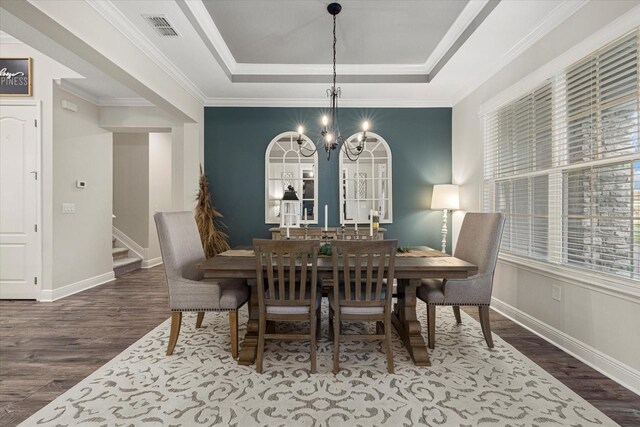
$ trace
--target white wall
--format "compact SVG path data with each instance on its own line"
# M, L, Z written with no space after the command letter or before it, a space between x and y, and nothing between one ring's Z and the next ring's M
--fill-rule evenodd
M98 107L54 86L53 91L53 257L53 290L68 286L96 277L101 277L98 281L113 278L111 246L112 178L112 134L98 126ZM62 214L62 203L75 203L75 214ZM61 108L62 100L67 100L77 105L77 113ZM85 189L76 188L76 180L84 180L87 184Z
M515 263L502 258L498 263L494 285L492 306L511 317L637 392L640 388L640 292L624 290L622 284L612 283L605 279L593 280L583 279L574 274L564 276L547 265L540 266ZM461 186L461 209L465 211L479 211L482 207L483 142L481 120L479 114L481 105L521 81L559 62L558 56L574 52L599 35L620 33L625 30L617 19L626 20L638 10L629 12L638 2L611 1L591 2L536 43L453 108L453 139L452 143L453 181ZM458 234L463 213L459 211L454 217L454 246ZM553 285L561 287L562 302L555 301L551 297Z
M49 300L58 298L104 281L109 279L109 273L102 269L102 248L92 246L86 241L78 241L76 247L64 234L70 231L66 228L67 218L60 221L59 214L61 208L59 204L54 204L54 198L72 196L68 191L73 191L66 187L54 192L60 182L64 182L65 176L57 173L58 164L54 164L54 153L67 151L70 155L81 152L89 161L99 150L94 143L98 140L103 140L107 145L111 142L102 130L95 128L94 107L79 100L76 104L83 105L74 119L61 114L59 98L65 92L58 92L54 100L55 80L63 78L81 78L81 75L38 51L23 43L4 43L0 44L0 51L4 57L31 57L33 62L33 92L31 97L18 98L2 97L3 100L29 99L40 101L42 117L39 126L41 134L41 160L40 181L42 194L41 221L39 229L42 233L42 270L39 300ZM89 249L96 252L96 259L91 259L87 268L81 267L74 273L64 273L59 266L60 259L71 258L79 252L77 248L84 248L86 254ZM75 217L81 228L94 226L97 234L102 228L102 218L87 216L77 210ZM86 206L86 202L94 197L98 191L109 191L111 180L109 176L109 187L97 186L82 195L68 197L77 201L79 206ZM54 140L54 114L64 122L79 126L75 132L61 132L61 127L56 128L56 136ZM68 164L72 172L84 172L81 165L75 161ZM89 145L78 145L76 139L85 131ZM84 174L91 182L105 171L101 170L95 174ZM111 158L111 154L99 158L99 162L109 163ZM54 252L54 243L60 235L63 240L60 244L56 243ZM105 200L111 200L111 194L101 196ZM77 227L73 220L69 220L72 228ZM99 212L103 205L93 213ZM81 253L80 262L84 260ZM79 262L76 258L73 265Z
M116 217L113 221L113 225L140 246L145 249L149 247L149 149L149 133L113 133L113 213Z
M156 212L168 211L172 211L172 138L170 133L149 133L149 228L148 265L156 264L161 262L161 255L155 223L153 216Z
M172 134L168 132L162 133L114 133L113 155L114 176L113 174L114 190L113 194L115 219L113 225L138 245L136 249L143 258L143 267L149 267L161 263L161 256L153 214L157 211L173 211Z

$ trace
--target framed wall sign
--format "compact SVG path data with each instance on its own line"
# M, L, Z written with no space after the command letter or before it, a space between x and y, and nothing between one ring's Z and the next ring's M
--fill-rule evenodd
M0 58L0 96L32 96L32 58Z

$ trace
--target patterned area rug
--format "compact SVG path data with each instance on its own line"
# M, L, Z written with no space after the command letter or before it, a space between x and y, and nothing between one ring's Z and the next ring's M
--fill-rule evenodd
M268 342L265 352L264 374L256 374L254 367L238 366L230 357L227 315L223 313L208 313L205 317L206 328L194 330L195 315L185 315L180 337L173 356L165 356L170 321L163 323L118 356L24 422L24 426L49 425L125 426L154 425L179 426L212 425L249 426L253 425L300 426L409 426L417 424L439 426L547 426L615 426L615 423L494 334L495 349L487 349L478 323L463 312L463 325L457 326L450 308L440 308L438 314L436 349L431 352L432 367L415 367L394 330L395 375L387 375L384 352L379 342L354 342L341 344L341 372L335 376L331 373L332 344L328 339L327 306L324 302L322 335L318 351L318 374L309 374L309 344L302 342ZM365 325L354 324L345 328L345 332L368 329ZM421 303L418 315L426 326L426 311ZM246 311L242 310L241 325L246 319Z

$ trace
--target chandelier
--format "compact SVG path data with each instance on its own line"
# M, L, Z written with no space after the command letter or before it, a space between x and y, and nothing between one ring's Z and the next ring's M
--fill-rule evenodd
M338 107L338 100L341 96L341 88L336 86L336 16L340 13L342 6L338 3L332 3L327 6L327 10L333 17L333 85L326 91L327 95L330 99L330 107L329 114L322 115L322 124L321 133L317 141L315 146L312 150L303 146L305 142L302 137L304 130L302 126L298 126L298 136L297 141L300 154L306 157L311 157L318 151L320 147L324 147L328 161L331 157L331 152L340 148L351 161L355 161L359 156L362 153L366 139L366 133L369 128L369 124L366 120L362 124L362 133L358 135L358 141L356 147L350 147L350 143L346 142L340 132L339 126Z

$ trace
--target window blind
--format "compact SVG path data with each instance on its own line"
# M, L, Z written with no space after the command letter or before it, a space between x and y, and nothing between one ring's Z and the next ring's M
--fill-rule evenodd
M640 207L639 80L638 33L636 29L543 82L535 89L484 116L484 210L504 212L507 219L501 251L538 259L640 280Z

